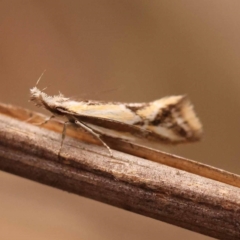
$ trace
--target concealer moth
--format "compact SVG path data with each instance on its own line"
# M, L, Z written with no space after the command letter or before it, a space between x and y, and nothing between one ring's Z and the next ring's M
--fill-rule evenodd
M73 125L84 129L100 141L108 150L112 157L112 152L109 146L100 138L105 135L124 140L134 142L137 138L147 142L152 141L161 144L174 144L192 142L200 140L202 133L202 126L194 111L193 107L187 97L183 95L166 97L146 103L132 103L110 102L105 102L89 100L84 100L76 101L65 97L61 94L54 96L49 96L45 93L37 88L40 78L34 88L30 89L30 99L36 106L44 108L52 113L52 116L43 123L45 123L53 117L64 117L66 120L63 129L61 145L59 151L59 155L61 150L66 130L66 124L69 123Z

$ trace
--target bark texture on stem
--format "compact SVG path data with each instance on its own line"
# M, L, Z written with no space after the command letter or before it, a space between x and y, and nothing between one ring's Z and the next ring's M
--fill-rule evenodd
M35 121L41 121L42 116L23 109L19 109L8 105L0 105L0 112L4 113L0 115L0 169L29 179L90 198L137 213L176 225L190 230L221 239L240 239L240 199L239 176L201 164L157 151L155 151L131 144L117 141L113 139L106 139L112 148L132 153L141 157L137 157L114 150L114 158L111 158L105 148L92 144L85 143L74 138L67 137L63 145L61 156L57 156L60 145L61 135L62 125L53 121L45 127L55 131L51 131L22 121L31 117ZM77 137L93 143L95 141L85 133L78 131ZM71 129L67 132L74 137L77 133ZM142 157L147 158L154 161L148 161ZM207 175L213 175L212 180Z

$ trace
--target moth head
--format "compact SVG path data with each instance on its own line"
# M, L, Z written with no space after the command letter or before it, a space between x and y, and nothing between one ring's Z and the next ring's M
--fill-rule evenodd
M61 111L58 110L58 108L63 108L64 103L70 99L64 97L61 93L59 95L53 96L49 96L45 93L37 88L38 87L32 87L34 88L30 89L30 101L34 103L36 106L45 108L46 109L51 112L55 115L62 115Z
M30 89L30 101L34 103L36 106L40 107L44 107L44 100L47 96L46 94L41 91L36 87L34 87Z

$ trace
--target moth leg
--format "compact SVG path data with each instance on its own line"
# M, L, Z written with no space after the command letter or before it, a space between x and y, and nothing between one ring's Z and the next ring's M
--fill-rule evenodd
M36 116L32 116L28 118L23 122L29 122L33 120Z
M45 125L47 122L56 117L53 115L49 116L51 117L46 118L43 122L37 123L33 123L34 125L41 126Z
M97 133L91 128L85 124L75 119L75 124L81 127L85 130L91 134L103 144L103 146L105 146L109 152L111 157L113 157L113 155L112 151L108 145L101 139L101 135Z
M64 124L62 132L62 138L60 148L58 152L58 157L60 157L60 155L63 144L66 134L67 124L71 123L68 121L66 122L64 122Z

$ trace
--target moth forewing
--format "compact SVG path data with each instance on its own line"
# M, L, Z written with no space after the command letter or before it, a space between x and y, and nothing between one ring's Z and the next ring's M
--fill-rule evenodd
M174 144L199 140L202 134L202 126L195 113L193 107L189 101L185 96L173 96L167 97L147 103L131 103L109 102L101 102L88 100L76 101L66 98L62 94L55 96L49 96L35 87L30 89L31 95L30 99L37 107L43 107L51 112L55 116L64 116L70 122L77 127L83 127L96 137L110 150L106 143L101 139L101 135L109 136L126 140L134 141L135 138L142 138L149 141L153 141L161 143L169 143Z

